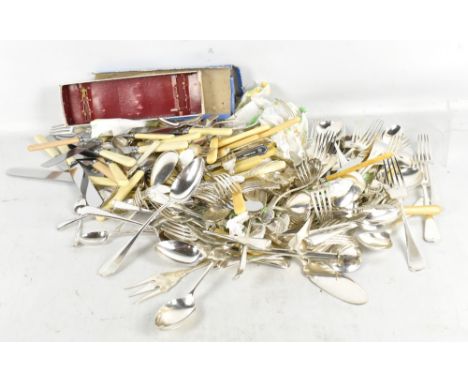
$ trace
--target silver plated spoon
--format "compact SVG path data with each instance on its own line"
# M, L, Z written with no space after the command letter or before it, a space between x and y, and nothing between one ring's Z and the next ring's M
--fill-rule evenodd
M199 247L195 245L176 240L165 240L157 243L155 246L156 251L172 260L180 263L189 264L193 264L199 262L205 258L206 256L205 252Z
M108 276L113 274L118 271L131 248L140 235L159 215L164 209L175 203L181 203L189 199L192 194L194 193L202 178L204 171L204 161L201 157L197 157L189 164L185 167L172 184L169 196L169 201L151 214L151 215L142 225L132 238L128 241L124 247L120 250L101 267L98 273L103 276Z
M211 262L189 292L182 297L171 300L161 307L158 311L155 317L155 325L161 329L167 329L176 328L182 324L182 322L192 315L196 308L194 294L196 289L204 278L213 267L214 263Z

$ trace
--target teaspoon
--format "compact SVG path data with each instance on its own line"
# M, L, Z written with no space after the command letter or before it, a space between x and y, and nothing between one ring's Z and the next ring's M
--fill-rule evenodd
M212 268L215 263L211 262L197 281L189 293L182 297L174 299L168 302L159 309L155 317L155 325L161 329L165 329L176 328L194 312L196 308L194 294L196 289L204 278Z

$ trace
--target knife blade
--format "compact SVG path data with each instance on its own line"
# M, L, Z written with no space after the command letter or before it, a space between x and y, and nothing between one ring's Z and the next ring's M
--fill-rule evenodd
M54 157L41 164L41 166L47 168L52 167L58 165L67 159L76 155L88 152L100 144L96 142L91 142L83 146L76 146L67 152ZM96 155L90 151L90 155L94 156Z
M89 177L82 165L76 161L76 164L71 167L69 171L54 171L43 169L20 167L7 169L7 175L26 178L48 180L68 182L73 182L78 188L83 198L87 201L88 205L95 207L100 207L103 202L103 198L92 183L90 182Z
M51 170L22 167L16 167L14 168L7 169L6 173L11 176L29 178L34 179L51 180L55 181L72 182L69 171L51 171Z
M80 191L81 195L86 201L89 206L96 207L100 207L104 201L102 197L95 187L90 181L87 173L84 166L80 162L75 161L69 171L73 181Z

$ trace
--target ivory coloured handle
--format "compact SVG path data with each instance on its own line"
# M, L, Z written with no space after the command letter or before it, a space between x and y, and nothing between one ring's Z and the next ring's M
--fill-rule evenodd
M269 149L265 154L250 158L238 161L235 166L235 173L238 173L250 170L259 164L265 159L269 158L273 156L277 153L277 151L276 147L272 147L274 148Z
M261 136L257 134L234 142L222 148L225 149L232 149L244 146L248 144L256 141L261 139Z
M232 194L232 202L234 211L236 215L238 215L246 211L246 207L244 198L241 191L237 191Z
M231 136L233 132L232 128L199 128L193 127L195 128L190 128L189 133L199 133L203 135L207 135L226 136Z
M249 178L273 172L284 169L286 166L286 162L284 161L272 161L253 169L244 174L238 174L244 176L245 178Z
M239 134L234 135L230 137L221 139L219 143L220 148L228 145L232 143L237 141L242 140L253 135L257 135L266 131L270 129L270 126L266 125L264 126L260 126L244 132Z
M163 141L155 150L155 152L161 152L178 150L182 150L187 149L189 145L187 141L171 142ZM142 151L146 151L149 146L142 146L146 148Z
M40 135L40 134L34 137L35 142L38 144L45 144L49 142L49 141L44 135ZM51 157L55 157L61 154L60 153L56 148L46 148L45 150L47 154Z
M206 161L207 161L207 164L212 164L216 162L218 154L218 150L219 138L217 137L213 137L210 142L210 146L209 153L208 153Z
M75 144L80 142L80 138L78 137L73 137L75 138L71 138L62 140L53 141L49 141L45 143L34 144L27 146L27 150L32 152L33 151L37 151L44 150L50 148L54 148L60 146L71 144Z
M109 168L113 176L113 178L119 187L126 186L129 182L129 181L126 176L123 172L121 168L115 163L109 163Z
M100 156L122 165L122 166L127 167L131 167L136 164L136 160L134 158L121 154L106 150L101 150L99 153Z
M176 137L172 134L160 134L142 133L138 133L134 135L136 139L158 140L165 140L170 139Z
M103 204L102 209L110 209L112 206L114 201L123 201L138 184L143 177L145 171L139 170L129 179L129 183L125 186L119 188L115 194Z
M96 176L89 176L90 181L96 186L115 187L117 186L117 183L110 179L106 177Z
M169 139L164 142L164 143L181 142L189 142L198 139L203 135L198 132L194 133L192 133L180 135Z
M100 161L96 160L93 164L92 167L103 175L112 180L115 180L113 175L109 167L104 163Z
M404 209L406 214L410 216L432 216L440 214L442 210L441 206L437 205L413 205L409 206L405 206Z
M349 174L350 173L361 169L369 166L383 161L383 160L391 158L393 155L393 153L385 153L365 161L356 165L350 167L331 175L327 176L326 179L330 181L344 176Z
M294 118L286 121L274 127L273 127L266 131L260 134L260 137L263 138L269 137L287 128L289 128L300 122L301 118L300 117L296 117Z

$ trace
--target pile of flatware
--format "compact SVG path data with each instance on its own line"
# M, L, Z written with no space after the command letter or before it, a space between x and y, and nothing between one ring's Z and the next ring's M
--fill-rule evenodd
M155 253L182 265L180 270L156 274L130 287L140 301L168 292L192 272L200 272L199 278L186 295L169 301L156 312L155 321L157 328L172 328L178 326L195 311L194 292L203 279L211 270L233 267L236 280L253 264L285 269L297 263L304 276L329 294L351 304L367 303L367 293L346 274L360 269L363 250L383 250L392 247L391 234L401 225L405 232L407 265L412 272L425 268L425 260L408 223L410 216L423 216L425 241L434 242L439 238L435 218L442 208L432 203L430 170L431 154L428 134L419 134L415 151L401 126L387 126L380 120L353 130L339 121L309 121L304 110L291 103L272 98L267 83L245 93L232 117L226 120L198 117L176 122L162 119L141 122L124 120L95 120L89 125L52 127L48 137L38 136L29 151L44 150L52 157L42 167L52 168L47 177L74 181L82 197L74 206L75 217L58 225L60 230L78 223L75 245L104 244L117 237L128 236L122 248L105 262L98 272L103 276L109 276L121 270L129 261L128 255L141 234L150 235L154 240ZM109 231L84 231L86 221L97 219L107 225L118 224ZM423 197L416 203L404 202L420 191Z

